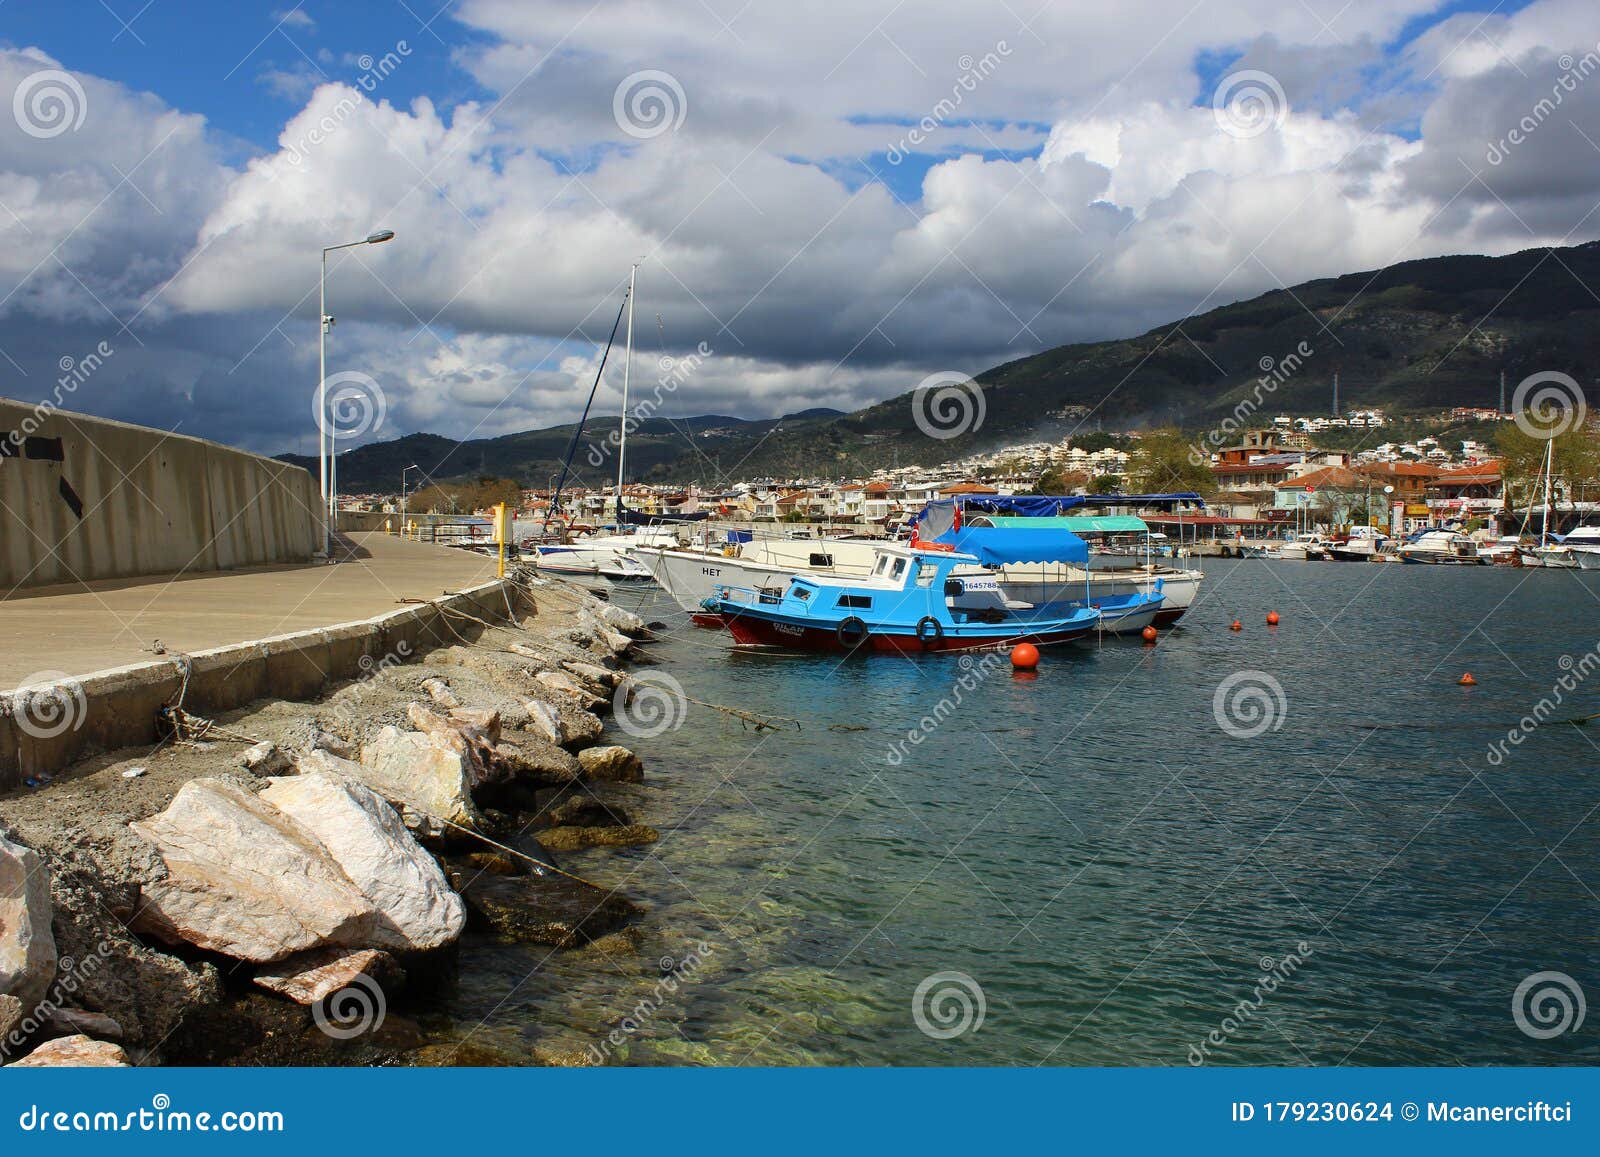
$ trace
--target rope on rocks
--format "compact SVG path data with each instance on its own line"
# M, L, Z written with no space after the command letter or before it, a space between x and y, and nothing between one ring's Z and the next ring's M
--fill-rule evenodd
M185 712L182 708L189 684L192 667L191 658L186 654L180 653L173 656L181 675L180 687L174 698L157 711L158 723L164 723L171 729L173 742L191 744L205 741L217 740L237 742L253 745L259 740L221 728L215 721L199 715Z

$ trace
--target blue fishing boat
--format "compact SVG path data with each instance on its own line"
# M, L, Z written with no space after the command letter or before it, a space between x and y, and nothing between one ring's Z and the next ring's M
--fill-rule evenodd
M1101 610L1088 605L1066 608L1047 617L1038 616L1030 604L1011 603L1002 598L980 599L954 571L986 564L981 556L946 548L892 543L878 548L872 571L866 578L845 578L812 573L795 574L781 593L723 586L702 604L707 612L718 615L739 645L825 652L864 650L905 654L1002 648L1025 642L1041 646L1068 642L1093 633L1101 623ZM1074 548L1058 536L1052 550L1080 554L1086 549L1078 539Z

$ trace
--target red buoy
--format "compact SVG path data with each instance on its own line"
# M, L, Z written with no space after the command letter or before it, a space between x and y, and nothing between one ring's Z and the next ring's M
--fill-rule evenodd
M1142 629L1142 637L1146 643L1153 643L1157 640L1158 632L1156 628L1152 625L1148 625Z
M1039 663L1039 652L1034 645L1024 642L1016 645L1010 653L1011 663L1015 669L1025 671L1033 671Z
M1236 632L1242 631L1242 622L1237 619L1230 624L1229 629Z
M1266 621L1269 626L1277 626L1281 618L1276 611L1269 611L1266 617Z
M1469 671L1462 675L1458 681L1458 685L1463 686L1475 686L1477 682L1474 677Z

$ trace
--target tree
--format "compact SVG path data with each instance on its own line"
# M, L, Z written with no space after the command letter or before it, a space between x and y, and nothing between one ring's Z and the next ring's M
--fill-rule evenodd
M1065 470L1057 467L1049 467L1039 478L1029 492L1035 495L1065 495L1072 494L1089 482L1088 476L1078 471Z
M1144 434L1131 456L1128 471L1129 487L1139 493L1196 492L1206 494L1214 490L1214 477L1209 463L1195 464L1190 446L1178 429L1163 429Z
M1094 477L1089 483L1088 490L1090 494L1099 495L1118 493L1122 486L1122 480L1119 476L1106 474Z
M1506 504L1514 508L1543 503L1543 475L1548 440L1528 433L1519 421L1501 424L1495 439L1500 458ZM1552 501L1569 502L1591 487L1600 471L1600 442L1585 426L1580 426L1555 436L1553 440ZM1538 429L1531 416L1527 421L1528 429Z

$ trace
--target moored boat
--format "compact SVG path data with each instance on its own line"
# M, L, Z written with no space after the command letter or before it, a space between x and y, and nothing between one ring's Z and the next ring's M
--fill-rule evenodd
M969 610L953 605L960 592L949 584L957 567L978 565L979 557L952 551L928 550L909 545L891 544L876 548L878 558L869 577L849 578L810 573L794 574L782 592L723 586L705 602L704 611L718 616L740 646L823 652L865 651L910 654L1002 648L1025 642L1041 646L1068 642L1092 634L1101 622L1101 610L1087 605L1066 608L1063 614L1043 617L1030 607Z

